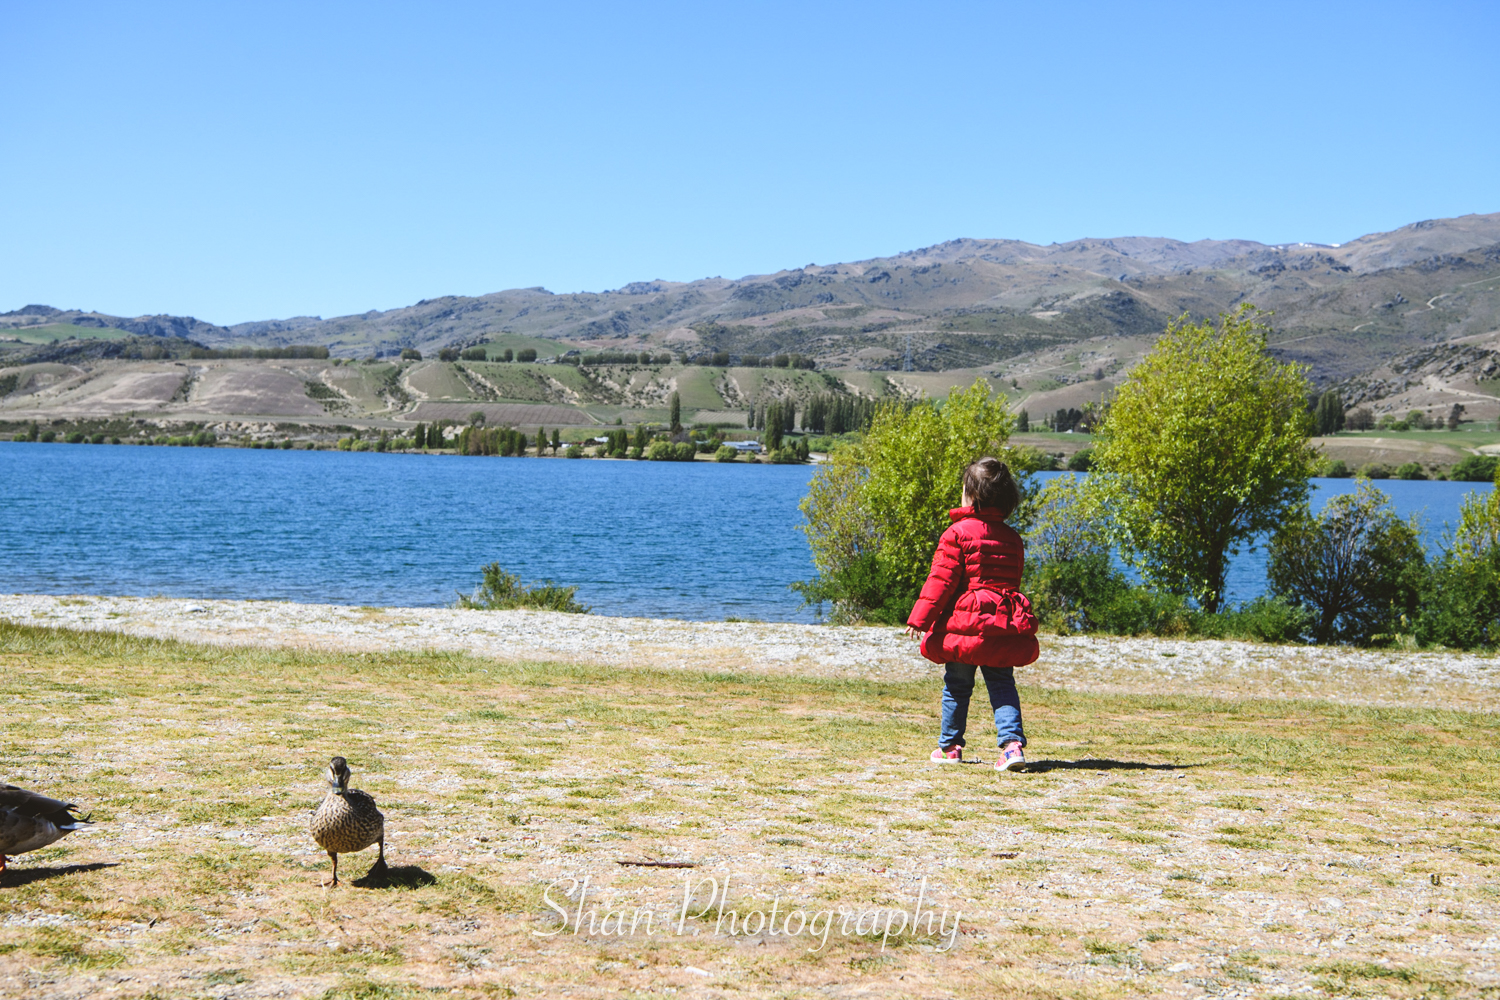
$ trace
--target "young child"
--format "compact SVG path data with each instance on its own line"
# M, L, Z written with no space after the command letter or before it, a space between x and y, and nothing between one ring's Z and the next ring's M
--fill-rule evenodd
M1024 544L1019 534L1004 522L1020 502L1019 490L1006 463L988 456L971 463L963 474L962 506L949 512L952 523L940 538L930 573L908 620L907 634L922 634L921 654L946 667L939 748L931 754L932 761L961 762L969 706L977 669L982 671L997 725L1000 756L994 766L1001 771L1025 770L1024 737L1019 699L1011 668L1037 660L1036 620L1029 601L1018 589L1024 564Z

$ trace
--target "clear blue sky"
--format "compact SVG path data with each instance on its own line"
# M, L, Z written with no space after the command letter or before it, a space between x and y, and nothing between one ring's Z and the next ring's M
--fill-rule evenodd
M120 314L178 313L218 322L389 308L431 297L543 284L554 291L603 290L635 279L725 277L888 254L962 236L1051 241L1123 235L1336 242L1425 218L1500 210L1500 8L1490 3L853 3L849 4L105 3L0 0L0 312L34 302Z

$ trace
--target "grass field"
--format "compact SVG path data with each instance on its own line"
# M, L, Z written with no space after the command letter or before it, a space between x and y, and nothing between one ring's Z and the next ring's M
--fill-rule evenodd
M0 328L0 338L12 338L26 344L48 344L67 339L121 339L131 335L126 331L110 328L82 327L69 324L50 324L19 329Z
M514 334L499 334L477 346L485 347L488 358L498 361L501 357L504 350L508 348L515 352L529 348L537 351L538 358L544 359L558 356L578 346L572 342Z
M930 764L937 685L675 670L500 663L453 654L346 655L206 647L0 624L0 742L11 782L69 798L94 814L89 830L21 858L0 880L0 996L302 996L331 998L668 995L1112 998L1146 995L1500 996L1495 940L1500 893L1492 874L1500 858L1500 716L1443 711L1360 708L1323 702L1120 696L1023 688L1033 773L999 776L987 765ZM329 865L305 831L328 757L342 753L387 814L389 878L362 880L372 853L344 858L341 887L321 889ZM711 887L728 914L844 912L827 936L727 933L706 901ZM885 935L860 922L867 913L910 911L918 896L948 922ZM547 901L577 912L566 890L589 879L577 934ZM983 710L976 705L970 748L991 760ZM633 936L588 921L623 911L637 922ZM619 860L692 862L696 869L620 866ZM699 890L679 922L690 882Z
M1355 442L1379 438L1417 442L1425 444L1444 445L1458 449L1476 449L1487 445L1500 444L1500 431L1491 430L1489 423L1474 427L1466 427L1453 431L1444 430L1422 431L1418 430L1408 431L1385 430L1381 431L1342 432L1326 440L1349 441Z

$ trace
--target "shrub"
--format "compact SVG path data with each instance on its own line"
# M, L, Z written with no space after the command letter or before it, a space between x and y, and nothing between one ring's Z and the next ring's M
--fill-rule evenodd
M519 362L528 363L535 362L537 358L537 352L535 349L528 348L519 350L515 358Z
M1428 478L1420 464L1414 461L1405 463L1398 467L1394 473L1394 478L1401 480L1425 480Z
M474 346L462 350L459 355L462 360L469 361L483 361L487 360L487 350L482 346Z
M692 461L696 454L696 446L690 441L677 443L661 440L652 443L646 451L645 456L648 460L657 461Z
M577 586L562 586L548 580L529 588L523 585L518 576L505 572L497 562L482 566L483 579L472 595L458 594L458 607L467 609L502 610L525 608L583 614L588 614L590 609L576 601Z
M902 624L910 613L916 596L916 590L906 581L897 576L890 565L881 559L877 553L871 551L859 553L843 563L833 572L822 574L811 581L794 583L791 588L802 595L805 603L819 605L826 602L833 606L832 622L837 623L856 621L894 625Z
M584 457L584 450L581 445L575 443L568 446L564 453L565 457L569 459L580 459Z
M1027 536L1026 580L1022 583L1042 624L1061 632L1086 631L1099 625L1093 616L1127 585L1125 579L1112 565L1103 516L1092 495L1077 477L1069 476L1051 480L1036 499Z
M439 355L439 360L445 362L453 362L460 359L460 352L458 348L450 347L440 348Z
M740 452L736 449L727 445L722 445L714 454L715 461L720 462L733 462L737 460Z
M1500 644L1500 488L1485 495L1470 493L1464 497L1460 510L1460 521L1449 546L1429 572L1414 633L1419 643L1443 645L1458 648L1493 647Z
M1270 643L1303 643L1313 626L1314 615L1308 609L1279 597L1267 597L1263 596L1234 608L1222 610L1216 614L1197 613L1192 616L1191 627L1193 633L1206 638L1237 639Z
M1472 455L1466 457L1448 470L1448 479L1456 481L1485 482L1494 480L1500 460L1493 456L1481 455Z
M1086 448L1074 454L1068 459L1066 467L1069 471L1088 472L1092 465L1092 449Z
M96 433L88 437L89 443L96 444L102 444L106 442L107 436L103 433Z
M1025 488L1028 455L1007 447L1013 419L1003 397L993 400L988 384L978 379L969 389L953 392L941 406L928 400L909 406L893 401L882 404L862 442L836 451L812 480L801 508L819 579L796 587L809 603L833 603L833 621L872 620L878 609L905 603L908 612L925 578L938 537L948 525L947 510L958 505L962 470L973 460L989 453L1008 461ZM878 583L891 589L876 595L870 588Z
M412 348L402 349L400 356L401 360L406 361L422 361L422 355L419 350Z
M1339 641L1367 644L1406 630L1415 614L1427 564L1417 521L1404 521L1391 509L1388 496L1364 480L1353 493L1332 498L1315 518L1305 506L1294 512L1272 538L1267 568L1271 593L1310 610L1312 636L1320 643Z
M83 432L74 430L68 433L65 438L66 443L75 444L84 442L87 439Z
M1390 478L1390 471L1388 467L1381 463L1367 463L1358 470L1356 475L1360 477L1375 480Z
M1320 469L1321 476L1328 478L1348 478L1352 475L1346 463L1342 460L1327 460Z

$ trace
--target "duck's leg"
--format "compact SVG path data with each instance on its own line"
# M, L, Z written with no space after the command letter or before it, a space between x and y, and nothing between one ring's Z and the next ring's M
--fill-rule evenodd
M379 850L376 862L372 866L370 872L384 872L387 868L384 856L384 840L382 835L377 841Z
M4 854L0 854L0 873L3 873L6 869L7 858Z
M338 884L337 871L338 857L335 852L331 850L327 852L332 860L333 871L332 878L332 882L324 883L324 887L331 888Z

